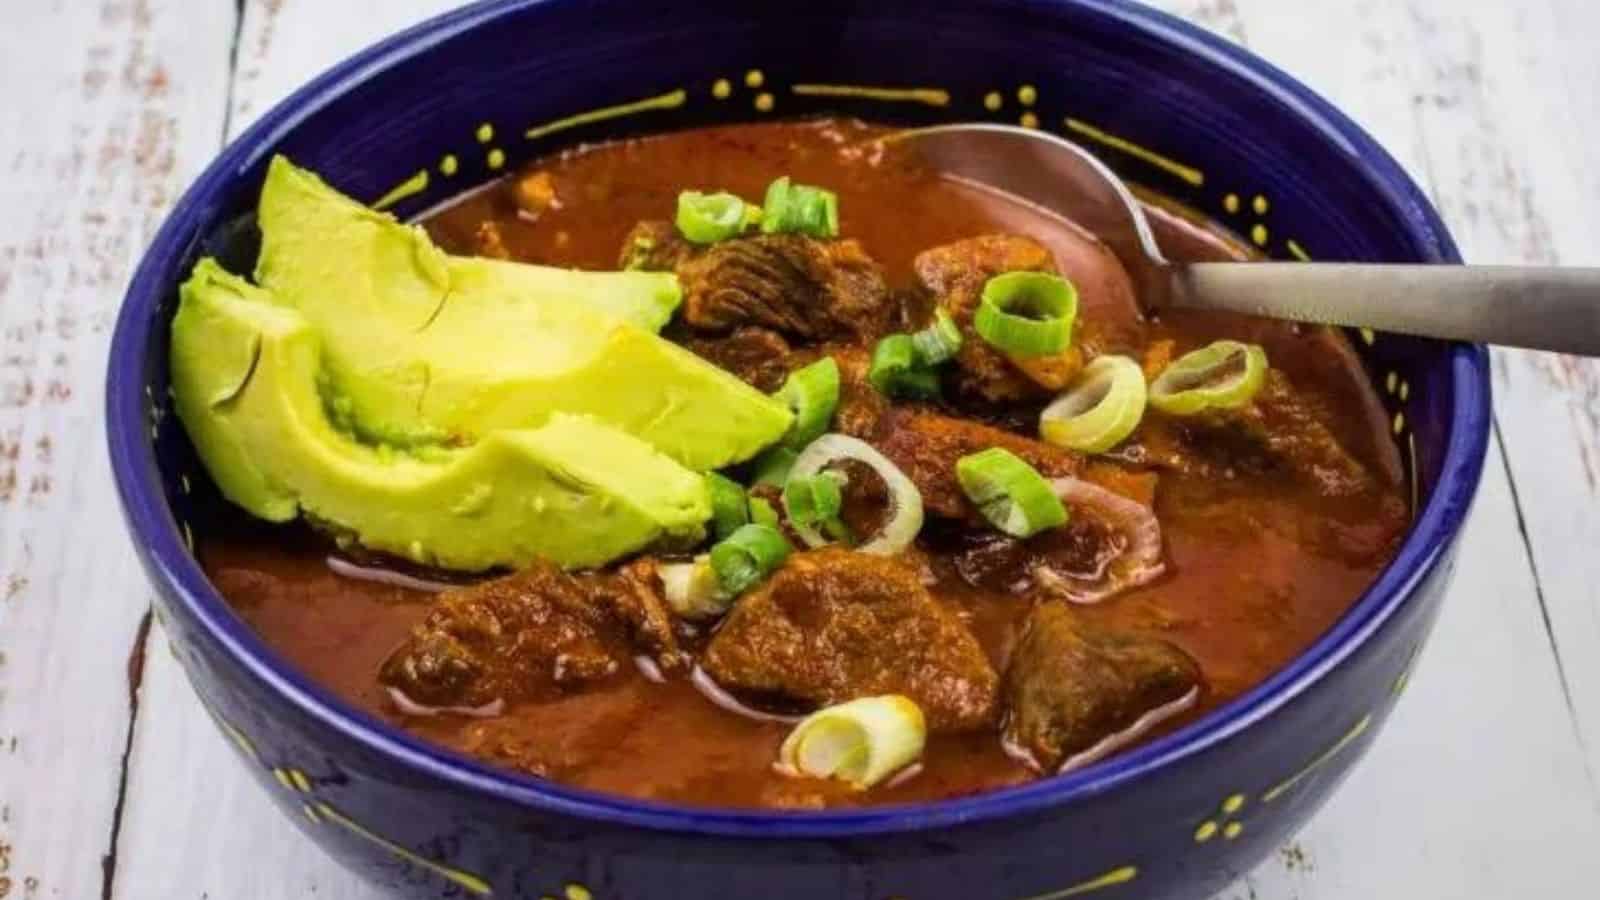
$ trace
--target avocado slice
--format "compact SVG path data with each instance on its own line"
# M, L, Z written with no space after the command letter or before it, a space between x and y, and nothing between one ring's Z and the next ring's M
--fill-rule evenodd
M691 469L713 469L747 459L783 435L791 418L788 408L692 353L654 334L680 300L675 276L664 273L571 271L444 254L425 233L341 195L312 174L279 157L272 162L261 198L259 219L263 240L255 278L282 303L300 312L322 338L327 377L340 396L339 421L364 437L398 445L476 441L499 429L536 427L558 412L588 415L633 434Z
M427 447L411 450L364 444L336 428L324 409L321 339L307 318L206 258L182 288L179 309L172 324L171 375L177 413L222 494L254 515L285 522L302 512L351 534L364 546L427 564L470 571L525 565L542 556L570 569L599 565L664 539L698 540L711 511L704 480L636 438L589 418L558 413L547 416L540 428L494 430L470 448Z

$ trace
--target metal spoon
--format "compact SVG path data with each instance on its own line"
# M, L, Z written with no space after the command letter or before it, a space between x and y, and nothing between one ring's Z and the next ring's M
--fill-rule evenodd
M1069 218L1105 242L1129 271L1145 309L1180 308L1219 310L1282 319L1358 327L1437 338L1600 356L1600 268L1581 268L1347 263L1173 263L1164 258L1139 203L1115 174L1084 148L1046 132L1003 125L971 124L918 129L894 136L895 145L911 149L941 173L1008 193Z

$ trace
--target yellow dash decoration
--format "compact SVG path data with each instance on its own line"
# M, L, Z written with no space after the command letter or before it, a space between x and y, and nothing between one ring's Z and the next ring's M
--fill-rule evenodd
M381 210L389 208L409 197L422 193L428 189L430 182L430 173L424 168L385 194L373 204L374 208Z
M1138 870L1136 866L1122 866L1094 879L1057 891L1033 896L1026 900L1062 900L1069 897L1079 896L1103 889L1131 882L1137 878Z
M1286 246L1291 255L1295 257L1298 261L1306 262L1311 260L1310 255L1304 250L1302 246L1292 239L1286 240Z
M1407 433L1408 445L1408 465L1410 473L1411 493L1411 508L1414 512L1419 509L1420 495L1418 464L1415 436L1415 431Z
M535 140L548 135L583 125L627 116L642 112L677 108L683 106L687 99L687 91L679 89L670 92L639 100L596 109L530 128L524 133L527 140Z
M1205 176L1200 170L1177 161L1119 136L1112 134L1080 120L1068 117L1065 121L1066 128L1100 144L1119 150L1171 174L1196 187L1204 184Z
M1331 747L1318 756L1295 774L1264 793L1261 799L1263 803L1270 803L1290 788L1322 766L1366 732L1371 723L1371 715L1368 714L1361 719L1342 737Z
M451 868L421 857L409 850L368 830L344 815L327 803L317 803L315 812L325 819L339 825L352 833L384 848L402 859L433 872L478 896L492 896L493 892L489 884L477 876Z
M801 83L792 85L790 90L796 95L809 96L867 99L891 102L904 102L919 103L934 107L946 107L951 103L949 91L937 88L895 88L853 85Z

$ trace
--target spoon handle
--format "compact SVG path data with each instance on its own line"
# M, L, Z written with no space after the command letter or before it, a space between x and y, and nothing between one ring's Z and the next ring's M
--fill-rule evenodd
M1520 347L1600 357L1600 269L1537 267L1263 262L1259 263L1200 263L1170 266L1165 306L1228 311L1275 318L1358 327L1430 337Z

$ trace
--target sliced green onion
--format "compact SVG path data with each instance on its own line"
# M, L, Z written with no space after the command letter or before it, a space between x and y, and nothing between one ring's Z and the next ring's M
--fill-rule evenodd
M1004 533L1024 538L1063 524L1069 519L1066 509L1050 484L1029 464L1008 450L996 447L960 458L956 465L956 474L966 496L977 506L988 521Z
M749 515L746 492L741 485L713 471L705 476L711 503L714 535L719 540L726 538L743 525L749 523Z
M744 230L749 221L747 205L741 198L726 192L708 194L695 191L682 191L678 197L675 223L680 233L693 244L709 244L735 237Z
M843 507L843 496L840 483L844 480L838 473L824 472L817 475L808 477L790 477L784 488L782 498L785 510L791 522L804 525L824 526L838 517Z
M840 398L840 372L836 360L830 356L825 356L813 363L791 373L775 396L787 404L794 413L794 419L782 442L784 446L798 450L828 431Z
M780 530L780 518L771 503L764 498L752 496L748 499L749 515L751 523L766 526L776 530Z
M962 336L959 328L951 317L943 308L936 310L934 322L924 329L912 335L912 339L917 358L922 365L930 367L939 365L955 357L962 344Z
M778 770L786 775L841 779L859 790L868 789L917 761L925 748L927 730L925 717L916 703L902 695L863 698L819 710L798 723L780 747Z
M752 483L756 485L769 485L781 488L787 482L790 470L798 454L796 450L783 446L775 446L761 453L753 462Z
M1011 272L993 277L986 282L974 318L974 328L984 340L1007 354L1025 358L1055 354L1070 346L1078 302L1076 289L1070 281L1052 274L1037 272Z
M888 555L900 552L914 540L923 525L924 512L921 494L913 482L889 460L874 448L859 439L839 434L828 434L817 439L802 452L791 470L791 478L809 478L817 476L833 463L854 460L873 468L888 490L888 508L886 521L878 535L855 549L864 552ZM829 537L812 526L790 520L794 531L808 547L817 547L829 543Z
M930 399L938 396L939 388L938 374L921 364L913 338L905 334L894 334L881 339L875 347L868 373L868 381L880 393L890 398Z
M1222 340L1186 354L1169 364L1149 385L1149 403L1169 415L1187 416L1214 409L1237 409L1248 404L1264 384L1268 363L1265 351L1259 346L1228 340Z
M725 614L735 597L725 590L711 564L709 555L699 555L692 562L661 564L658 568L664 598L668 606L680 617L693 620L712 618Z
M832 238L838 235L838 216L837 197L834 193L817 187L792 183L785 175L769 184L764 200L761 227L764 233L797 233L819 238Z
M1103 453L1127 438L1139 424L1146 408L1147 392L1143 371L1138 362L1126 356L1107 355L1096 358L1083 369L1063 393L1043 410L1040 419L1040 435L1050 443L1084 453Z
M732 595L738 595L762 581L784 561L792 549L779 530L763 525L752 524L743 526L711 548L709 562L724 591Z

